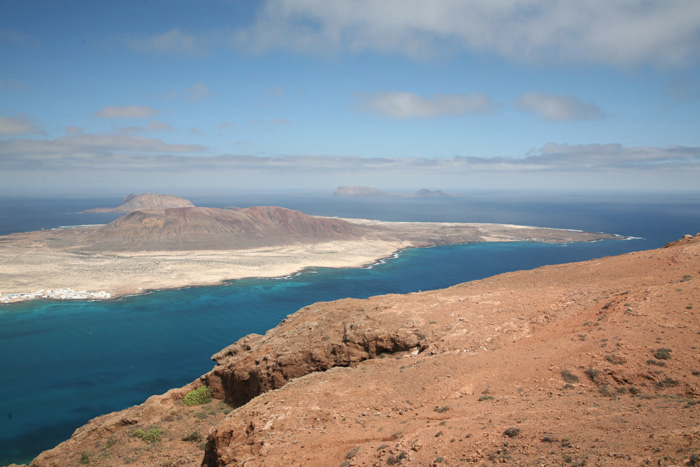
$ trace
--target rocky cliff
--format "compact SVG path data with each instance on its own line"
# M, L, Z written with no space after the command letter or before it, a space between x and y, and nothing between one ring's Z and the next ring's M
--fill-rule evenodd
M215 368L189 385L149 399L143 405L97 418L75 432L72 438L35 458L32 467L76 465L280 466L489 465L697 465L700 459L700 355L697 348L700 325L700 234L660 249L505 274L434 291L314 304L296 312L264 335L249 335L213 356ZM214 401L191 407L183 404L184 395L203 384L212 388ZM137 430L159 434L146 440Z
M117 207L105 208L96 208L84 211L86 213L115 213L130 212L138 210L159 209L189 207L195 207L189 200L177 196L160 194L147 193L139 195L131 194L124 198L121 205Z

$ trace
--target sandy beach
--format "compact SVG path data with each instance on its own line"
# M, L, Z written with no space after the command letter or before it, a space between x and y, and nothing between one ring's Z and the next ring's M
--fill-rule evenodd
M406 248L462 243L504 241L531 241L554 242L592 241L604 238L616 238L611 235L501 224L481 224L386 222L357 219L342 219L372 229L373 233L360 240L344 240L310 243L299 243L233 250L141 251L84 251L70 240L100 227L93 226L14 234L0 238L0 303L9 303L36 298L57 298L58 294L51 296L34 293L42 290L73 289L65 298L85 298L84 294L71 295L74 290L96 295L88 298L114 298L151 290L220 284L225 281L253 277L282 277L310 267L344 268L366 266Z

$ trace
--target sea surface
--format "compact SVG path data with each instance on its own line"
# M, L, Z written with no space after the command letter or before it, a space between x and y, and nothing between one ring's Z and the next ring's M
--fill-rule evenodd
M278 324L284 317L313 302L349 297L362 298L374 295L436 289L505 272L660 247L687 234L700 232L700 195L621 195L482 193L459 198L334 198L328 195L299 194L244 195L190 199L199 206L226 206L277 205L317 215L403 221L433 221L509 223L615 233L632 239L560 245L529 243L486 243L407 250L363 269L310 269L286 278L239 280L223 286L167 290L109 301L36 301L0 306L0 465L29 462L35 455L70 437L74 430L95 416L139 404L149 396L189 383L212 368L211 355L248 333L262 333ZM120 215L77 213L93 207L119 205L120 198L82 199L36 199L0 198L0 234L108 222ZM2 268L0 264L0 291L2 287Z

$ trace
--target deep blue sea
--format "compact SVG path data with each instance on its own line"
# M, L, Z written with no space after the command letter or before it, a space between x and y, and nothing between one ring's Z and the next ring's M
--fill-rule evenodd
M289 278L239 280L225 286L179 289L103 302L74 301L68 302L34 301L0 307L0 465L28 462L37 454L68 438L76 428L95 416L141 403L149 396L188 383L213 367L209 356L248 333L262 333L278 324L285 316L313 302L350 297L362 298L374 295L436 289L500 273L551 264L584 260L663 246L687 233L700 232L700 195L561 195L509 193L483 193L461 198L393 198L357 199L296 193L292 194L231 196L216 198L189 198L199 206L278 205L318 215L404 221L436 221L509 223L610 232L638 239L555 245L528 243L499 243L460 245L403 251L396 257L362 269L311 269ZM118 205L121 199L34 199L0 198L0 234L47 228L108 222L119 215L76 213L92 207ZM0 291L2 287L2 268L0 264Z

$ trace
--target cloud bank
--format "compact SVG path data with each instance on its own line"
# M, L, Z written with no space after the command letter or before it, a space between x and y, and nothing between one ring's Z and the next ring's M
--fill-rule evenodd
M597 190L698 191L697 181L700 177L700 147L627 147L617 144L572 145L549 143L520 157L495 157L457 156L444 158L327 156L311 155L269 156L236 155L202 156L208 148L194 144L174 144L129 133L105 134L86 134L79 128L69 128L63 137L43 140L20 138L0 140L0 171L5 177L0 190L0 196L27 191L27 187L48 193L65 192L94 194L104 192L171 190L194 192L226 193L236 190L270 191L283 189L326 190L342 185L367 185L390 189L418 186L428 186L470 191L476 189L518 189Z
M70 127L64 137L53 139L29 139L17 138L0 141L0 170L27 169L91 170L96 171L116 168L127 171L155 170L159 171L226 170L300 172L315 172L369 171L385 174L426 170L448 174L458 171L577 171L581 170L604 171L632 169L643 169L653 171L677 169L695 171L700 170L700 147L671 146L667 147L626 147L619 144L600 144L574 145L549 143L520 157L495 157L457 156L446 158L389 158L379 157L290 155L266 157L228 154L216 156L196 155L205 151L207 147L194 144L174 144L125 132L114 134L84 134L80 128Z
M682 67L698 59L700 34L700 2L675 0L591 0L583 2L573 2L566 0L433 0L429 1L417 0L267 0L254 24L236 31L232 43L235 47L262 52L277 49L283 49L306 53L362 52L399 53L412 57L422 57L462 50L473 52L489 52L517 61L532 62L555 61L559 62L627 66L650 64L666 67Z

